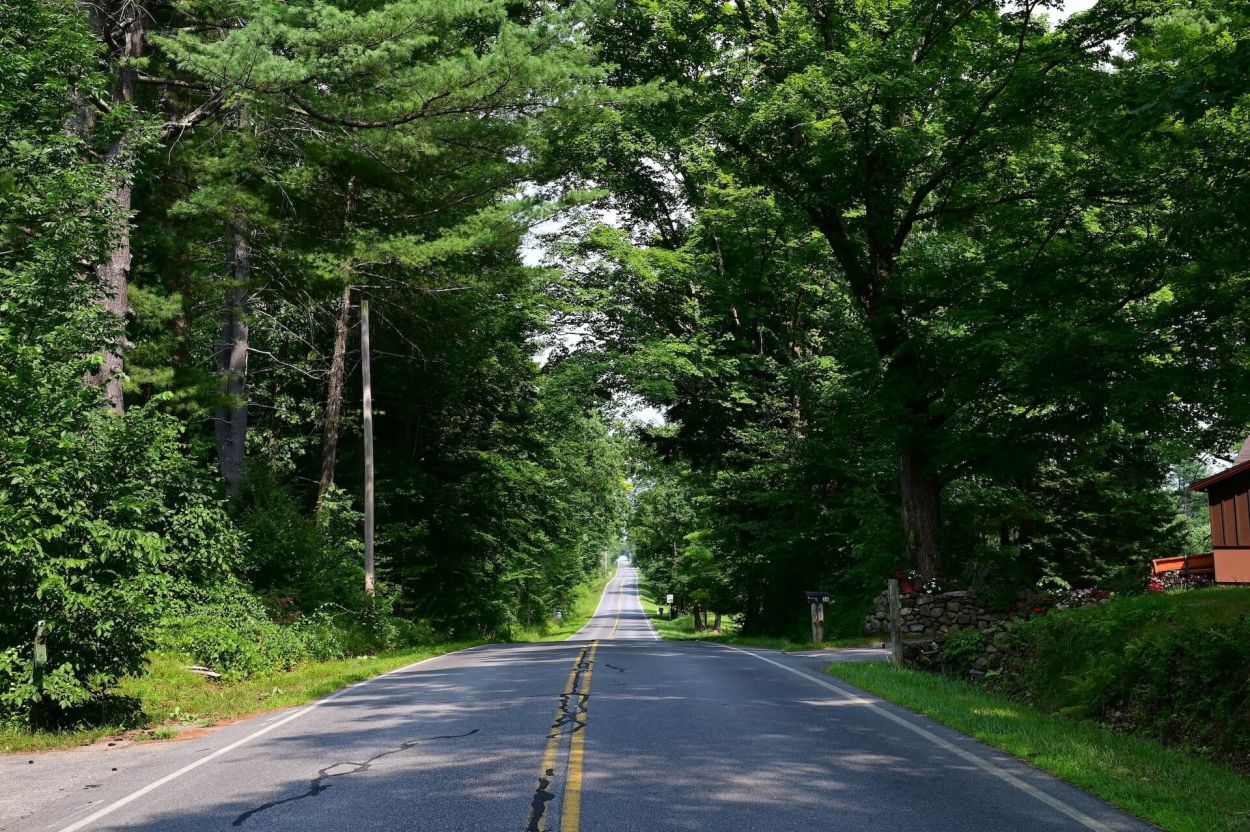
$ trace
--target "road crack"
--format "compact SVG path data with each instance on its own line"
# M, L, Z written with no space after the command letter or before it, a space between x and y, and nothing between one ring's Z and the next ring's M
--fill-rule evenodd
M329 781L336 777L367 772L378 760L401 752L423 743L437 740L462 738L474 735L480 731L476 728L466 733L457 735L442 735L415 739L403 742L398 746L370 757L362 762L348 761L339 761L319 770L317 777L313 778L306 792L290 797L265 803L242 813L233 821L232 826L239 827L254 815L282 805L317 796L332 785ZM350 766L349 770L336 772L333 770L345 766Z
M582 692L584 678L593 665L593 659L587 648L582 648L565 691L560 694L558 708L547 737L548 745L543 768L531 803L529 820L525 832L544 832L542 822L548 805L555 797L555 759L561 737L578 733L586 727L589 699L589 692Z

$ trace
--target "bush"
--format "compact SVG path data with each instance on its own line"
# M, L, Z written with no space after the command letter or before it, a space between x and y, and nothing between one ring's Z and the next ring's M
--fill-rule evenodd
M369 604L364 592L363 545L359 539L361 517L340 489L332 489L323 503L320 518L307 516L296 498L266 470L258 468L250 472L240 504L238 523L251 542L242 569L242 575L258 592L273 598L291 599L292 613L309 613L327 605L363 613Z
M944 671L959 678L966 678L978 657L983 655L985 647L984 634L978 629L967 629L951 633L943 642L943 657Z
M1113 599L1107 603L1051 614L1014 626L1012 642L1006 646L1003 667L993 683L997 688L1045 710L1081 719L1093 719L1195 751L1246 764L1250 760L1250 627L1250 589L1217 588L1208 590Z
M160 647L183 653L196 662L213 669L230 679L242 679L260 673L290 669L303 660L317 655L309 646L309 638L297 628L280 624L270 618L262 601L240 584L230 583L208 591L197 600L185 605L181 613L166 618L161 624Z
M380 592L377 607L366 614L328 606L285 623L273 620L264 602L241 583L229 582L213 588L188 587L179 611L165 618L160 625L159 647L182 654L232 680L289 669L306 660L323 661L436 642L435 632L424 622L411 622L389 615L389 598Z
M204 581L230 570L242 543L230 520L180 445L181 426L172 418L143 407L115 417L92 402L82 409L72 407L50 420L51 410L35 419L22 411L29 402L0 401L0 420L11 429L0 444L0 607L0 648L8 657L0 665L0 718L19 719L38 703L48 722L72 721L81 708L102 698L121 676L139 672L152 642L152 625L177 579ZM42 681L37 684L29 672L30 646L39 620L46 621L48 665ZM11 650L17 650L21 661L13 661Z

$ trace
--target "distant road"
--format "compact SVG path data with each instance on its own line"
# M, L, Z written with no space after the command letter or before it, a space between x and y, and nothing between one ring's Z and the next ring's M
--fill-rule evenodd
M624 565L609 583L593 620L567 642L484 646L440 657L354 686L308 707L266 714L190 740L115 748L0 757L0 829L18 832L268 830L357 832L415 830L611 832L853 830L867 832L1023 832L1027 830L1148 830L1153 828L994 750L823 675L819 659L702 643L658 641L638 602L636 570Z

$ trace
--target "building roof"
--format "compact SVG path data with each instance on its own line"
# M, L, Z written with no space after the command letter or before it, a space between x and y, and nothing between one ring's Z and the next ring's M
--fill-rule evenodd
M1250 438L1247 439L1231 467L1213 475L1197 481L1190 485L1190 491L1204 491L1218 483L1250 472Z

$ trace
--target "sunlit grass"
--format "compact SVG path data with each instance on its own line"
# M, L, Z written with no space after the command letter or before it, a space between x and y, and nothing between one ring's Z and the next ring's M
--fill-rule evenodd
M819 644L782 638L744 635L736 632L734 621L729 617L722 618L722 633L718 635L709 631L695 632L692 616L682 615L668 621L668 608L665 604L665 617L658 614L659 605L651 588L644 586L640 588L640 598L644 611L662 638L674 640L698 640L742 646L793 652L809 650L868 646L878 644L881 640L868 637L859 636L827 640Z
M828 673L934 719L1022 759L1163 828L1180 832L1243 832L1250 829L1250 778L1240 773L1146 739L1119 734L1097 724L1071 722L986 692L971 684L941 676L872 663L830 664Z
M150 729L145 733L135 735L135 739L156 740L172 738L185 728L209 726L271 710L305 704L354 683L426 659L482 642L458 642L423 646L371 656L304 663L289 671L264 674L239 682L212 681L187 670L190 660L176 654L153 654L148 672L142 676L123 679L115 692L138 703L135 717L123 723L51 732L31 732L18 726L0 726L0 752L38 751L85 745L135 729Z

